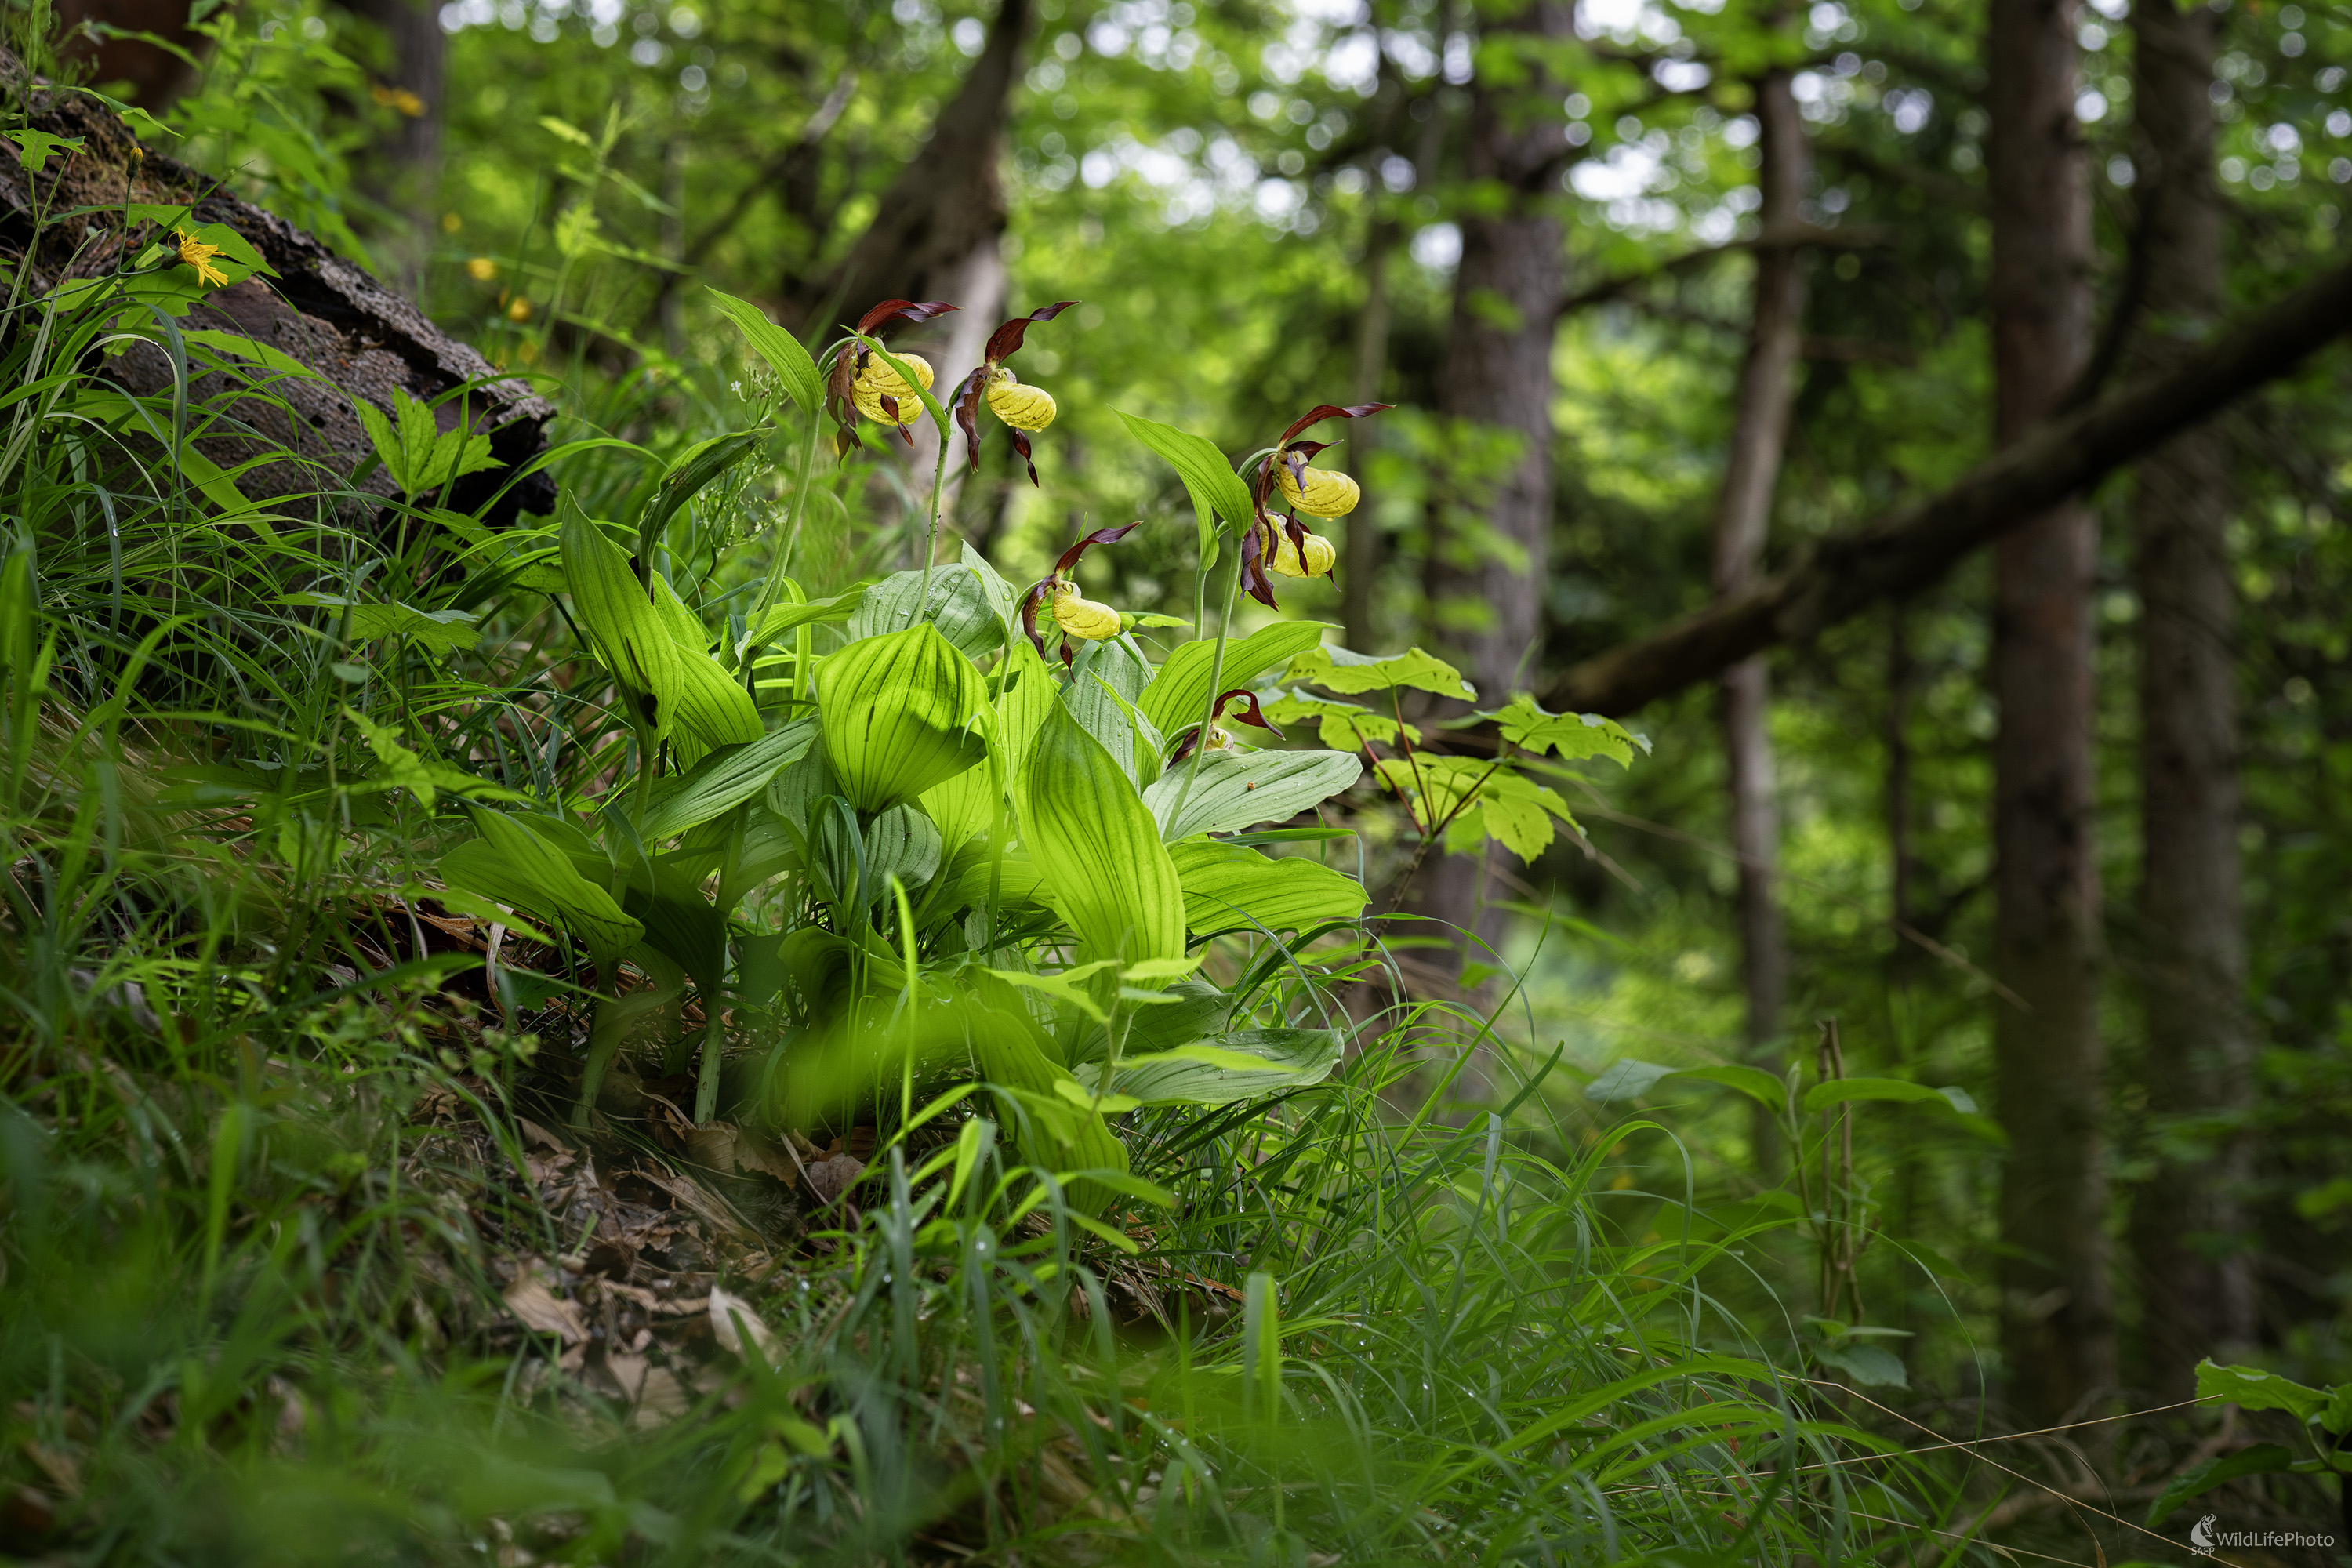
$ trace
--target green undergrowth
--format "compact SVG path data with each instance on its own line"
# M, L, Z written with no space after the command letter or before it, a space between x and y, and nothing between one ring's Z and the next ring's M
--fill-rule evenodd
M1410 995L1367 900L1441 844L1538 852L1568 815L1545 772L1636 755L1624 731L1490 693L1500 752L1448 752L1408 724L1401 693L1464 694L1441 660L1333 649L1311 623L1234 635L1241 593L1275 603L1269 561L1314 561L1307 527L1265 512L1317 478L1293 443L1327 408L1240 462L1171 426L1128 422L1195 503L1201 565L1188 620L1090 604L1076 585L1089 535L1025 598L979 553L939 547L937 471L890 499L845 434L892 439L870 405L909 368L862 329L814 356L736 301L751 395L558 384L557 515L501 525L445 501L482 453L419 404L369 410L376 452L349 473L267 446L255 422L304 369L202 326L165 253L82 289L15 299L0 334L5 762L0 1150L6 1158L0 1548L48 1562L1846 1562L1932 1541L1947 1493L1769 1353L1753 1256L1803 1217L1769 1201L1724 1211L1599 1181L1606 1152L1475 1010ZM1451 1086L1479 1055L1524 1089L1470 1105ZM122 390L124 352L169 364L167 393ZM880 415L951 424L947 382Z

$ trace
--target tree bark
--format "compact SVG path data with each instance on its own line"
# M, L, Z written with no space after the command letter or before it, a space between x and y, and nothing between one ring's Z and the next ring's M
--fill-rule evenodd
M1428 581L1433 606L1475 612L1478 624L1449 639L1481 701L1497 702L1533 672L1528 668L1540 649L1542 605L1553 505L1552 353L1565 278L1562 229L1553 209L1568 150L1556 83L1531 49L1507 80L1479 75L1471 85L1465 158L1467 180L1495 199L1464 218L1448 341L1436 387L1436 411L1444 417L1501 427L1517 437L1517 452L1508 469L1494 477L1482 537L1465 538L1453 529L1433 549ZM1501 916L1485 905L1485 856L1433 856L1412 890L1413 910L1490 945L1501 936ZM1482 53L1572 36L1572 7L1562 0L1534 0L1511 15L1486 19Z
M2254 1039L2243 1002L2246 963L2238 839L2238 742L2232 646L2235 605L2225 533L2230 507L2225 435L2209 424L2185 432L2141 463L2134 501L2140 617L2141 823L2147 1108L2151 1120L2224 1115L2249 1103ZM2147 371L2168 368L2219 319L2223 300L2222 211L2213 180L2214 127L2210 99L2219 15L2201 5L2140 0L2134 21L2147 327L2135 355ZM2204 1157L2178 1157L2159 1136L2155 1173L2137 1194L2129 1233L2143 1307L2142 1380L2159 1401L2191 1397L2196 1361L2250 1346L2256 1328L2253 1283L2244 1251L2239 1194L2249 1175L2250 1150L2239 1135Z
M1365 299L1359 317L1351 403L1361 404L1375 401L1386 359L1390 332L1389 255L1398 237L1397 225L1377 217L1369 227L1364 255ZM1360 506L1347 518L1339 583L1343 641L1348 647L1369 652L1376 647L1371 615L1382 542L1373 510ZM1361 477L1377 436L1371 421L1355 421L1348 429L1349 468Z
M2051 422L1980 465L1946 490L1851 531L1825 537L1803 548L1793 563L1744 593L1581 661L1548 684L1541 697L1547 708L1622 715L1701 681L1760 648L1805 641L1885 600L1916 594L1969 555L2251 391L2294 370L2313 353L2352 330L2352 263L2323 272L2255 316L2189 353L2175 371L2141 381Z
M1788 246L1757 250L1751 339L1737 390L1735 420L1715 524L1712 586L1719 596L1748 590L1759 574L1791 415L1806 296L1801 252ZM1788 963L1777 889L1778 827L1775 773L1769 732L1769 670L1765 656L1758 653L1735 665L1721 676L1721 710L1727 772L1732 845L1738 858L1738 899L1749 1060L1777 1075ZM1811 169L1811 146L1785 68L1774 68L1754 84L1760 157L1758 183L1760 226L1768 232L1795 225ZM1776 1122L1760 1113L1754 1127L1759 1159L1770 1159Z
M2074 500L2027 519L1995 546L1991 680L2000 717L1993 746L1996 973L2028 1005L1997 1010L1995 1034L1996 1111L2010 1138L2000 1197L2001 1331L2008 1401L2026 1426L2042 1426L2078 1416L2115 1385L2113 1320L2105 1227L2104 1055L2099 1026L2100 892L2095 856L2094 621L2096 514ZM1991 284L1998 441L2013 446L2060 407L2090 358L2092 240L2087 162L2074 108L2079 63L2075 0L1993 0L1990 14L1989 175L1993 232Z

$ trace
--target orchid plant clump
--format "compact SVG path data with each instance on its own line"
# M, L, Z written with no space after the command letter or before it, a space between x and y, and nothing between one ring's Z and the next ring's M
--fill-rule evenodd
M564 936L605 992L625 965L672 994L692 986L707 1019L693 1115L803 1131L864 1118L904 1135L985 1087L1005 1111L1016 1147L1083 1215L1155 1194L1133 1180L1110 1118L1150 1103L1217 1104L1317 1084L1339 1063L1344 1037L1310 984L1283 1029L1236 1030L1236 999L1202 967L1221 937L1317 963L1360 949L1371 889L1322 859L1267 848L1347 837L1346 828L1285 825L1344 795L1367 772L1402 802L1427 847L1491 836L1531 858L1570 816L1557 795L1518 772L1534 754L1630 756L1631 738L1608 722L1545 715L1524 697L1499 711L1503 754L1477 760L1432 747L1398 706L1404 689L1469 698L1458 673L1422 650L1380 658L1322 645L1323 625L1286 619L1236 636L1239 594L1276 609L1276 581L1328 575L1337 552L1311 523L1348 515L1362 500L1354 479L1312 463L1328 446L1299 437L1321 421L1377 414L1383 405L1317 406L1236 467L1201 437L1122 415L1135 438L1177 468L1199 522L1198 634L1213 571L1224 567L1221 620L1155 661L1133 631L1187 623L1091 601L1075 577L1088 551L1127 539L1142 521L1088 531L1020 596L977 551L938 561L939 500L951 417L976 461L984 403L1037 480L1031 435L1053 422L1055 401L1009 368L1029 329L1069 308L1064 300L1003 323L942 404L933 366L876 338L886 325L935 321L952 305L888 300L814 356L750 303L718 298L804 420L801 462L751 615L715 640L663 542L695 492L761 449L773 426L704 441L667 466L625 528L593 520L567 496L546 567L609 679L636 763L633 785L515 811L470 806L478 834L442 860L448 888ZM791 574L825 424L845 463L866 421L902 436L927 416L941 439L921 563L815 598ZM627 1031L616 1011L593 1026L581 1116ZM1296 718L1316 722L1321 749L1261 749ZM1333 699L1385 690L1391 717ZM1061 634L1058 670L1039 627Z

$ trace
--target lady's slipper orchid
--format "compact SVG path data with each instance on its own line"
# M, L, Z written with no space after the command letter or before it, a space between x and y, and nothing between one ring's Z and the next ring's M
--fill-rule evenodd
M1307 467L1301 452L1293 448L1276 464L1276 476L1281 494L1296 510L1320 518L1339 518L1354 510L1360 500L1360 489L1357 481L1346 473Z
M1263 713L1257 696L1246 688L1235 688L1220 694L1213 710L1217 715L1268 731L1279 740L1283 734ZM1238 744L1234 735L1213 721L1204 750L1210 752L1236 750ZM1192 753L1200 737L1200 726L1194 725L1188 729L1170 759L1170 766L1182 762ZM1244 706L1241 712L1227 714L1226 709L1237 698Z
M836 426L836 452L845 458L848 451L862 446L856 430L857 416L894 427L911 447L912 437L905 430L922 412L921 401L908 383L862 342L843 342L823 364L826 372L825 409ZM874 306L858 321L856 332L869 336L884 324L897 319L919 323L958 310L952 304L890 300ZM926 390L933 384L932 367L918 355L897 353Z
M1291 425L1256 466L1251 495L1258 509L1257 524L1243 532L1239 565L1242 584L1251 595L1270 607L1277 607L1269 574L1302 578L1329 575L1336 563L1337 548L1330 540L1309 531L1297 517L1280 518L1265 510L1277 493L1298 515L1334 519L1352 512L1361 500L1361 489L1353 478L1339 471L1311 468L1308 462L1329 444L1297 439L1306 429L1328 418L1360 418L1392 406L1382 403L1354 405L1319 405Z
M992 412L1008 427L1011 442L1026 465L1034 485L1039 482L1027 432L1045 429L1058 414L1055 398L1042 388L1022 383L1004 363L1022 347L1028 324L1052 319L1078 301L1063 300L1004 322L991 335L982 363L960 383L953 400L958 421L964 431L971 465L976 472L980 463L977 408L983 396Z
M1094 545L1114 543L1140 525L1140 521L1086 533L1063 553L1053 573L1032 587L1023 599L1017 621L1042 656L1045 646L1034 625L1039 607L1050 597L1055 623L1066 638L1100 642L1120 635L1125 620L1117 609L1087 599L1080 594L1070 574L1087 550ZM1064 646L1065 663L1071 661L1066 639Z
M852 398L858 411L870 421L898 426L911 425L923 412L921 401L900 374L878 356L866 354L852 383ZM927 360L910 353L895 356L912 372L926 391L934 384L935 375Z
M1297 578L1308 578L1330 574L1337 559L1337 547L1327 537L1306 531L1294 521L1276 531L1274 548L1267 560L1268 568L1276 574ZM1292 529L1298 530L1298 537L1293 538Z

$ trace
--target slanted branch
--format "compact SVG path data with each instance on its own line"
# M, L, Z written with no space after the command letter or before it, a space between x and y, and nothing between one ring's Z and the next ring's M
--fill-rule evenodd
M1814 542L1787 568L1745 591L1571 667L1546 688L1542 700L1548 709L1622 715L1703 680L1758 651L1810 639L1883 600L1910 595L1930 584L1967 555L2210 416L2246 393L2290 372L2315 350L2352 330L2352 264L2325 272L2251 320L2179 361L2169 374L2128 386L2053 422L1976 468L1950 489L1863 528Z
M544 425L554 410L519 379L503 378L477 350L440 331L408 300L308 234L169 158L142 148L125 125L95 98L36 83L30 97L32 128L80 142L79 151L55 151L38 174L26 170L15 144L0 140L0 262L26 268L23 299L36 299L67 281L111 275L157 235L154 224L121 219L126 204L191 205L194 225L224 224L244 236L275 270L215 290L191 310L183 324L234 332L282 352L325 380L278 379L268 398L241 398L234 415L252 434L207 437L196 445L228 468L260 452L282 447L303 460L272 464L240 475L238 483L252 499L311 492L346 480L374 450L349 400L362 397L389 414L395 390L428 401L472 382L473 389L436 410L444 430L464 422L489 437L499 466L457 481L446 504L470 510L506 484L513 469L546 448ZM141 346L114 361L109 375L126 391L142 396L169 391L173 366L161 350ZM509 489L488 519L509 521L519 510L552 510L553 489L541 475ZM13 98L24 89L25 69L15 55L0 49L0 89ZM393 484L379 468L359 488L394 500ZM203 375L189 387L194 400L233 390Z

